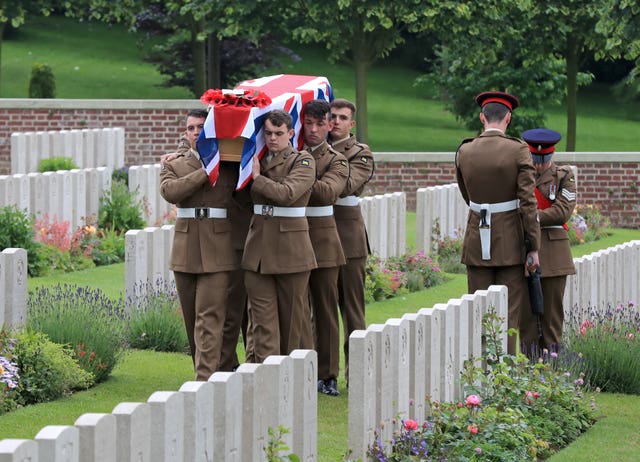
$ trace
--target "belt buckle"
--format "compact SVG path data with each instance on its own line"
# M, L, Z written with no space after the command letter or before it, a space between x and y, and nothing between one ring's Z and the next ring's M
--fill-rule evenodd
M208 218L209 214L209 212L208 208L200 207L196 207L195 210L195 217L199 219Z
M274 212L274 208L273 205L263 205L262 208L262 213L261 213L263 216L272 217Z

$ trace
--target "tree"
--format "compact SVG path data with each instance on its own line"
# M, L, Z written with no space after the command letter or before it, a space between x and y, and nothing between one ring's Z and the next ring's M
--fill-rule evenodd
M0 70L2 61L2 44L4 31L9 23L12 27L17 28L24 24L26 17L30 14L39 14L48 16L51 11L52 7L51 3L43 0L0 0ZM0 74L0 85L1 83L1 72Z
M507 91L516 95L522 104L508 131L513 135L518 135L524 129L542 125L544 118L544 104L550 102L560 102L564 83L559 60L533 51L538 38L529 32L530 12L523 2L503 0L488 0L482 3L453 1L440 3L433 31L438 35L440 43L436 50L436 66L432 74L420 77L422 81L434 81L448 107L468 128L480 130L482 126L478 117L478 108L474 100L475 95L483 91L494 90Z
M368 70L375 61L386 56L404 40L402 35L403 31L418 31L426 27L430 20L432 3L437 3L430 0L396 0L388 2L382 2L375 0L330 0L322 2L315 2L301 0L288 6L293 37L304 43L314 42L324 44L331 53L330 61L344 60L354 68L357 112L357 137L363 142L367 142L368 136L367 111L367 89Z
M551 0L544 2L531 2L527 0L489 0L481 3L466 1L449 1L441 4L436 25L443 40L438 81L442 89L465 88L467 94L488 89L509 89L521 97L525 106L523 112L534 111L524 120L532 126L544 122L544 104L559 102L562 89L567 102L566 150L575 151L577 93L579 85L589 83L593 76L580 72L589 50L595 51L604 46L605 36L597 26L599 20L616 0ZM457 116L467 120L465 111L454 103L452 107ZM446 39L453 32L453 39Z

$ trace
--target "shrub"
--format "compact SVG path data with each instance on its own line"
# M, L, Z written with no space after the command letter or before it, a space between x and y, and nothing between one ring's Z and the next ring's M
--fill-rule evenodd
M100 198L100 202L98 218L98 224L99 228L113 230L120 234L124 234L128 229L143 229L146 225L142 215L143 206L142 202L136 199L133 193L129 191L126 183L122 181L113 181L110 191Z
M70 346L74 351L80 365L95 376L96 382L101 382L107 378L124 351L126 345L125 338L124 307L123 300L112 301L99 290L65 284L52 287L41 287L29 293L27 300L27 307L29 314L27 321L27 327L37 332L45 333L52 341Z
M185 353L189 351L189 347L182 315L177 299L175 290L165 287L154 288L148 288L147 295L129 301L130 311L129 327L128 331L129 345L133 348Z
M432 245L433 253L436 257L439 266L444 272L451 273L462 274L466 273L466 266L461 263L462 247L464 235L460 228L455 229L452 235L446 234L441 237L439 220L436 218L432 231L433 241Z
M365 270L365 299L366 303L387 299L407 292L411 292L434 286L443 282L445 278L440 269L422 250L413 254L407 254L397 257L391 257L385 260L372 255L367 259Z
M69 157L57 156L41 160L39 166L39 172L45 172L63 170L67 170L78 169L79 167L74 163L73 159Z
M565 446L594 423L594 410L585 401L580 380L574 380L568 373L559 371L556 364L557 354L548 354L538 362L531 362L523 355L512 356L503 354L500 340L501 336L500 327L502 321L492 309L484 318L486 337L484 357L467 360L460 380L467 399L457 403L443 403L427 400L428 417L423 424L409 419L401 421L389 443L377 438L369 448L368 454L373 460L403 462L411 460L450 461L532 461L546 458L559 448ZM477 366L482 362L487 366L483 369Z
M9 338L7 331L4 328L0 330L0 415L11 411L17 408L19 396L18 395L18 389L20 376L13 352L13 347L15 340Z
M98 231L98 242L94 246L91 255L94 263L98 266L107 265L124 261L125 257L125 238L124 234L118 234L115 230L103 229Z
M73 352L66 347L51 341L44 334L26 330L17 334L13 353L20 375L18 390L20 404L24 405L50 401L61 397L65 394L75 390L88 388L94 384L94 376L80 367L73 357Z
M0 207L0 251L9 248L22 248L26 250L28 261L28 274L31 276L38 276L44 273L46 265L42 252L42 245L34 240L34 221L32 216L27 215L26 211L20 211L15 205Z
M591 387L597 387L604 391L614 393L640 394L640 313L634 302L630 301L626 304L621 304L601 310L591 308L571 310L563 335L563 356L572 355L576 371L582 374Z
M600 210L597 206L590 204L585 205L577 205L568 223L569 228L568 233L571 246L597 240L610 234L609 230L610 220L603 216Z
M49 65L45 64L33 63L32 70L28 90L29 98L55 98L55 80L53 72Z
M70 233L70 222L54 220L50 221L49 216L46 214L34 223L35 233L34 239L43 245L43 257L47 264L47 272L51 270L60 270L66 272L76 271L89 268L94 266L91 256L91 248L88 246L83 238L85 229L90 227L80 227L72 236Z

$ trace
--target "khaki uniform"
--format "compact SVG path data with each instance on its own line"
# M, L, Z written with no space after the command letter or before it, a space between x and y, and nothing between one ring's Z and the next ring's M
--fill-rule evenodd
M359 205L341 205L335 204L334 211L336 224L346 259L346 264L340 267L338 282L339 306L342 318L344 335L345 375L348 379L349 343L349 336L355 330L366 330L365 309L365 272L366 260L370 250L364 219ZM341 197L354 196L359 197L362 193L366 184L372 177L374 170L374 161L373 156L368 146L357 141L353 134L348 138L333 144L333 148L345 156L349 164L349 177L345 188L340 195Z
M518 139L506 136L497 130L487 130L478 137L464 141L460 146L456 155L456 174L460 191L466 203L487 204L497 204L519 199L519 209L490 214L490 260L483 259L479 226L481 214L470 209L468 216L462 251L462 262L467 266L468 286L469 294L493 284L502 284L508 287L509 308L508 323L509 328L520 328L521 313L530 312L527 283L524 274L524 265L526 256L525 237L530 243L530 250L539 250L540 234L534 191L535 183L535 172L526 143ZM516 343L513 335L509 340L508 351L514 354Z
M544 344L539 347L557 350L561 343L564 318L563 301L567 275L575 274L575 268L569 242L568 232L562 227L569 221L576 204L576 188L574 176L569 166L557 166L552 162L550 167L537 177L536 186L539 192L551 205L543 210L542 205L538 203L541 231L541 242L539 252L541 279L544 302L544 313L541 322ZM528 349L533 344L538 344L537 318L530 314L528 318L521 326L523 330L523 341Z
M246 352L247 348L247 335L246 331L247 313L247 296L244 281L244 270L239 268L231 273L231 279L228 296L227 308L224 327L221 358L219 370L224 371L232 371L240 364L237 355L237 346L241 328ZM232 244L239 262L241 260L252 214L252 204L248 186L238 191L234 191L229 209L229 217L232 228ZM236 170L238 169L238 164L234 163Z
M303 323L309 323L307 293L309 274L317 265L309 235L309 227L306 217L288 217L253 214L243 254L242 268L246 270L245 281L249 303L249 314L255 362L262 362L269 355L284 355L301 346L301 333L311 328L303 328ZM251 187L251 196L255 207L264 205L267 214L270 206L287 207L306 207L315 178L315 163L313 157L305 151L298 152L289 147L278 153L268 164L265 156L261 161L261 175L254 180Z
M338 314L338 279L339 267L346 262L333 214L326 216L310 216L309 212L316 207L332 206L345 187L349 174L349 168L345 157L332 149L326 141L311 152L316 164L316 181L312 187L307 216L309 225L309 233L318 267L310 272L309 291L315 329L315 343L309 331L308 333L310 342L303 341L303 348L309 343L312 348L314 344L318 355L318 379L337 379L339 373L340 341Z
M226 299L230 272L239 268L239 261L231 245L231 224L228 218L177 218L169 266L173 270L196 374L196 380L206 380L218 369L226 307ZM221 164L219 177L215 187L211 186L197 152L189 148L184 139L178 151L179 156L165 165L160 174L160 192L164 199L180 208L190 208L201 207L227 209L237 175L230 165Z

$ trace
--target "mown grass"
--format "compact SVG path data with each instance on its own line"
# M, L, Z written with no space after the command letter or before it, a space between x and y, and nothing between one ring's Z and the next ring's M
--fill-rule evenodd
M111 378L96 387L56 402L36 405L0 417L0 438L32 438L43 426L55 424L71 424L82 414L88 412L110 412L117 403L128 401L146 401L154 391L176 390L186 381L192 379L192 365L188 355L135 351L130 351L115 369ZM604 460L635 461L639 444L634 437L640 430L640 396L599 394L596 401L600 409L600 419L596 425L573 444L552 458L550 462L567 462L572 461L597 462ZM340 396L335 398L322 395L318 396L318 449L320 462L334 462L340 460L347 447L348 405L348 391L341 377L339 381ZM467 292L466 275L450 275L444 284L426 290L367 305L367 324L382 323L389 319L458 297ZM94 287L110 287L108 294L115 297L122 293L124 282L124 264L118 264L70 274L28 279L29 290L37 286L56 284L62 280L72 284L75 277L78 284ZM640 230L613 229L611 235L602 240L573 247L574 256L584 255L603 248L640 238ZM413 228L407 223L408 233Z
M152 64L142 61L144 53L137 45L140 36L129 33L122 27L90 22L79 24L68 18L55 17L41 18L31 16L29 22L3 43L1 97L26 98L31 67L34 62L46 63L52 66L56 81L58 98L102 99L107 98L140 99L194 99L185 88L160 88L163 79ZM438 93L431 87L413 85L420 72L398 65L398 60L382 60L371 66L368 82L368 105L369 143L375 152L453 152L463 138L474 135L472 131L463 128L435 97ZM576 151L640 151L640 131L637 126L640 103L621 103L613 97L610 86L595 84L579 90ZM302 59L298 62L283 58L280 65L265 71L264 75L283 73L327 76L337 97L355 98L354 72L344 63L330 64L325 48L294 44L290 45ZM566 133L566 107L548 107L547 127ZM565 150L565 143L561 140L557 150Z

